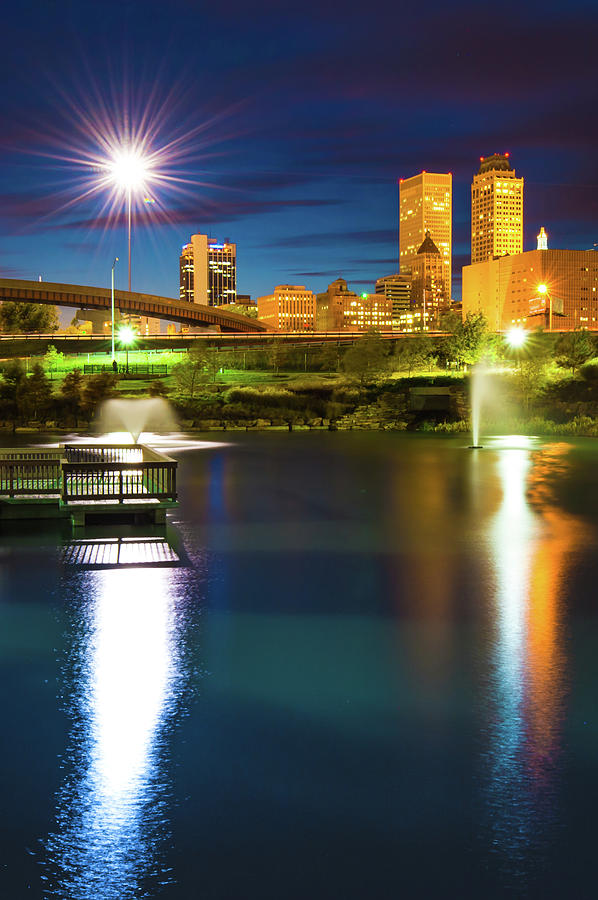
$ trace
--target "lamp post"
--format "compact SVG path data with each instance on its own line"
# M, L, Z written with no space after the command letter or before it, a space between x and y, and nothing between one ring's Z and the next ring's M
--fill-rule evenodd
M552 332L552 296L548 293L548 289L546 284L540 284L536 287L539 294L544 295L548 294L549 303L549 332Z
M115 357L115 283L115 266L119 259L118 257L115 257L112 265L111 276L111 340L112 362L114 365Z
M131 242L132 220L132 189L129 183L127 194L128 216L128 291L131 292Z
M131 291L131 253L132 231L132 198L133 192L143 192L146 184L151 183L152 175L151 158L143 153L141 149L130 145L123 145L106 164L107 176L110 182L125 192L126 196L127 219L128 255L128 290Z

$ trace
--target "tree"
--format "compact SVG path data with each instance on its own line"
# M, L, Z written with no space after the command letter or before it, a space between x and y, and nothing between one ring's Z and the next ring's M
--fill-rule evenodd
M541 334L537 334L535 340L528 340L528 347L521 351L517 369L514 374L515 385L522 400L525 411L529 412L531 403L541 392L546 385L548 368L553 355L553 340L541 340Z
M378 332L371 330L360 338L346 351L343 362L344 368L347 373L358 380L362 387L366 380L374 378L386 370L388 349Z
M5 333L47 333L56 331L59 325L56 307L24 302L3 301L0 305L0 330Z
M208 372L208 354L204 347L199 345L193 345L189 351L185 360L173 367L173 374L179 395L190 400L194 399L201 385L205 384Z
M64 354L58 350L54 345L49 345L44 356L44 363L45 369L49 372L51 381L54 372L62 369L64 362Z
M21 410L18 398L22 382L25 380L26 376L25 370L20 360L13 360L4 366L2 373L2 380L0 383L0 409L4 418L11 422L13 427L13 432L15 431L17 422L21 417Z
M414 337L403 338L400 342L397 342L395 353L395 365L400 370L407 371L409 379L413 371L423 368L429 361L431 348L430 342L428 338L416 336Z
M340 354L339 345L327 343L321 348L317 357L317 361L321 371L325 372L338 371L340 359Z
M223 307L222 311L234 313L239 315L243 315L249 318L257 319L258 315L257 305L255 304L250 305L240 304L231 304Z
M36 363L30 376L21 380L17 392L17 399L26 419L39 419L48 414L52 401L52 389L50 381L47 377L40 363Z
M160 379L156 379L149 385L148 392L150 397L167 397L169 392L167 387Z
M99 405L105 400L113 396L116 383L118 379L116 375L110 372L103 372L103 373L89 377L85 384L83 394L83 407L86 411L90 419Z
M557 340L555 347L556 360L558 365L564 368L569 368L574 371L580 368L585 362L594 357L596 350L593 339L586 330L579 330L563 334Z
M74 369L65 376L61 386L61 394L67 410L74 417L76 425L80 416L83 401L84 379L80 369Z
M267 352L268 363L274 370L275 374L278 374L280 367L284 365L288 360L288 350L280 339L275 339L270 341Z
M216 383L217 376L224 363L224 359L218 351L214 349L211 349L206 352L205 361L205 369L207 374L213 383Z
M477 313L469 313L462 321L454 314L450 314L443 319L443 325L447 325L453 329L452 334L445 340L445 350L447 358L460 368L464 366L473 365L481 359L490 347L489 335L487 329L487 321L482 312Z

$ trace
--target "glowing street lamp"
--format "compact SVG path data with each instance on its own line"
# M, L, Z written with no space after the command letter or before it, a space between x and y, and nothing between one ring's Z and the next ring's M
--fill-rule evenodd
M131 291L131 242L132 220L132 197L133 193L144 191L147 184L152 178L151 158L144 155L138 148L128 146L116 150L111 159L104 165L108 179L116 188L125 192L127 200L128 246L128 290Z
M518 327L513 327L504 335L509 346L515 349L521 348L527 340L528 334L525 329Z
M552 332L553 309L552 300L552 295L548 293L548 288L546 284L542 283L537 286L537 291L540 295L544 296L548 294L549 302L549 331Z
M136 333L132 327L126 325L121 327L118 334L119 342L125 347L126 353L126 375L129 371L129 360L128 355L130 346L134 344L137 337Z

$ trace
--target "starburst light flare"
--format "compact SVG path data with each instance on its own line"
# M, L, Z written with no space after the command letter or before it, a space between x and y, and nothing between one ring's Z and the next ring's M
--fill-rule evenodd
M119 187L125 190L141 190L151 179L152 172L149 159L138 150L134 148L124 148L116 151L113 158L107 165L107 171L113 182Z
M512 327L506 334L506 339L509 345L513 348L521 348L525 343L528 336L527 332L522 327Z

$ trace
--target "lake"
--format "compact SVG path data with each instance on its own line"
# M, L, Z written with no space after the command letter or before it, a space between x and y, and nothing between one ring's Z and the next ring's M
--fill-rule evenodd
M2 532L0 549L0 687L3 713L0 789L4 801L0 895L5 898L268 900L391 898L595 897L595 804L598 794L598 614L598 441L494 437L479 451L467 450L467 436L327 433L218 433L177 442L180 501L165 530L94 528L82 532L35 523Z

